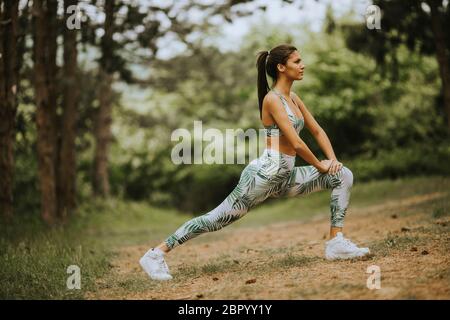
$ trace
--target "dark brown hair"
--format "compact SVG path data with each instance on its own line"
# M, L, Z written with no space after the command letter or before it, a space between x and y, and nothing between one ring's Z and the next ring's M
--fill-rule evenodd
M277 64L281 64L285 65L291 53L297 50L294 46L287 44L282 44L270 50L270 55L268 51L261 51L258 53L256 66L258 71L257 84L258 94L258 98L260 114L260 118L262 119L262 109L263 99L270 89L267 81L266 72L272 79L275 84L278 76Z

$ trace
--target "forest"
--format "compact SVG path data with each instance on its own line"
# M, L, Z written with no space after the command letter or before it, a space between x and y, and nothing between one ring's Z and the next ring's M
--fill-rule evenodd
M279 6L293 6L309 15L312 3L326 7L320 28L312 28L310 23L299 18L296 23L274 23L267 17L271 15L267 2L246 0L202 1L103 0L0 0L0 281L11 283L1 290L0 297L69 297L73 295L55 285L67 276L64 271L46 284L35 282L55 266L65 268L73 259L93 270L90 281L108 270L109 253L104 244L92 244L106 234L108 239L119 233L117 241L127 243L126 232L134 233L133 243L145 243L145 224L174 226L219 204L233 190L246 163L225 164L221 163L173 163L171 155L177 142L171 136L176 129L185 128L195 139L194 122L201 121L204 130L213 128L224 134L226 130L263 129L258 110L256 54L284 43L296 46L306 64L305 78L292 86L329 137L338 159L354 173L354 185L416 181L399 186L398 192L408 184L422 190L436 177L447 187L450 170L450 15L448 1L434 0L376 0L367 2L381 9L380 28L369 29L356 4L336 13L331 1L277 0ZM224 37L225 25L253 16L262 17L253 21L240 40ZM325 159L324 154L310 133L304 130L301 137L319 159ZM434 209L440 217L448 214L448 196L447 192L440 208ZM36 270L24 266L42 259L41 254L48 255ZM104 220L119 220L109 232ZM162 228L153 235L161 236L171 229ZM208 142L192 140L192 145L200 143L204 150ZM297 156L296 165L308 165ZM380 205L386 200L381 196L377 200ZM269 200L266 209L276 201Z

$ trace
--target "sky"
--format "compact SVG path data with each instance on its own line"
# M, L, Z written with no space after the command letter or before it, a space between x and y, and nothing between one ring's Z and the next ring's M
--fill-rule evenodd
M235 19L232 23L224 23L220 20L222 35L216 43L219 48L224 51L232 50L239 47L240 42L253 24L264 18L272 24L286 24L303 22L308 24L313 31L318 31L321 27L325 17L327 5L331 4L334 16L339 17L351 10L353 8L360 19L364 22L364 16L367 7L371 4L371 0L341 0L337 1L329 0L302 0L303 8L299 10L297 2L293 4L284 3L280 0L257 0L252 3L236 6L237 10L239 6L247 8L255 7L256 4L263 4L267 6L266 12L259 10L249 16ZM180 53L186 49L184 45L176 42L172 36L160 40L158 57L164 59ZM201 12L197 13L193 12L189 18L195 20L201 19Z

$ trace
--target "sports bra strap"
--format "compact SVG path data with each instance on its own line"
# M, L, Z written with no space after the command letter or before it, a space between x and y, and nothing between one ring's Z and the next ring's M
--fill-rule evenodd
M285 98L278 92L274 89L272 89L272 90L275 94L279 96L282 101L282 103L287 113L290 114L295 117L295 116L292 111L289 107Z

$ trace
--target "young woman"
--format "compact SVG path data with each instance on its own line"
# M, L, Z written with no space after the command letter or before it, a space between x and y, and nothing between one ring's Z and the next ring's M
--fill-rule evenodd
M293 197L321 190L332 189L330 206L331 214L330 239L325 246L325 255L327 259L345 259L364 256L369 253L369 248L360 248L343 236L342 231L345 214L348 206L353 179L352 172L337 160L329 139L300 98L290 90L294 80L302 80L305 66L297 49L290 45L283 44L268 51L260 52L257 59L258 79L258 93L260 117L266 133L266 148L261 156L248 164L243 171L237 185L224 201L211 211L188 221L155 248L151 248L140 260L140 264L152 279L159 280L173 279L164 260L164 255L179 245L203 233L217 231L244 216L249 210L269 197L279 197L284 196ZM305 125L315 138L328 159L319 161L298 135ZM297 154L311 165L295 167L295 158ZM272 90L267 84L266 71L273 80Z

